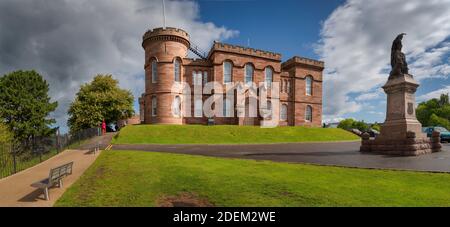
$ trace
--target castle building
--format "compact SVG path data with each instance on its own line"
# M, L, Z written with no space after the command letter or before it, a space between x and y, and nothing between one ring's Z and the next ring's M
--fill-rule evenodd
M229 82L241 82L246 83L250 81L258 84L262 81L266 84L279 83L279 126L311 126L320 127L322 122L322 86L324 62L296 56L282 63L281 54L217 42L214 43L208 54L202 55L198 49L191 43L188 33L180 29L167 27L150 30L144 34L142 46L145 51L145 91L139 99L141 122L145 124L207 124L213 122L217 124L244 125L259 125L263 118L258 111L257 116L248 116L249 97L245 98L245 103L240 103L236 100L223 100L223 116L205 117L202 110L202 105L208 98L220 92L224 93L223 97L226 97L226 91L213 90L211 94L192 95L189 99L191 115L186 116L180 113L181 103L185 102L180 93L173 92L172 87L175 83L185 82L194 89L194 85L216 82L221 84L225 87ZM187 58L189 50L201 57L197 59ZM245 111L245 115L238 115L238 111ZM269 104L273 95L269 95ZM257 88L256 94L260 94ZM174 106L177 107L174 114Z

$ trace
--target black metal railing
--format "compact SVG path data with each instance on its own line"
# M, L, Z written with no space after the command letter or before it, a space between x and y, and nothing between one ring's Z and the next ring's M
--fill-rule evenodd
M66 149L75 149L86 140L99 135L99 131L98 128L94 128L75 132L77 133L69 133L61 135L58 131L47 137L41 137L32 139L18 143L0 143L0 179L11 175L31 167L48 159Z
M191 43L189 47L189 50L198 56L202 59L207 59L208 54L206 54L208 53L202 50L196 45L192 43Z

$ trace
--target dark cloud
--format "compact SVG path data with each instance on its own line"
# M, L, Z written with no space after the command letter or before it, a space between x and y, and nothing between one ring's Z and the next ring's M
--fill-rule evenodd
M1 0L0 5L0 75L19 69L36 69L47 79L51 88L51 96L60 104L58 110L54 113L59 125L65 127L67 108L81 84L89 81L96 73L112 73L120 82L121 86L131 90L137 98L143 91L143 64L144 54L140 44L143 33L150 28L162 26L161 1L126 0L76 0L68 1L20 0ZM191 34L191 38L203 48L207 49L214 39L225 39L237 34L237 32L209 23L200 22L198 5L191 1L166 1L167 15L167 25L185 29Z

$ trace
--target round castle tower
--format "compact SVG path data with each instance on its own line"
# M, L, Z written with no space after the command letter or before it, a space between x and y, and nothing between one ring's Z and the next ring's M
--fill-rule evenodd
M172 105L177 95L171 93L172 86L176 80L182 81L183 73L182 59L187 56L190 43L188 33L181 29L168 27L166 28L157 28L147 31L144 35L142 45L145 51L145 111L144 123L149 124L182 124L182 118L173 115L172 110Z

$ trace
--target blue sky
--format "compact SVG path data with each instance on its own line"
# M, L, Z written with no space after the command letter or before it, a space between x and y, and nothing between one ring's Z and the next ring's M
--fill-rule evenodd
M225 41L230 43L247 46L250 38L250 46L254 48L269 50L283 54L283 60L286 60L296 55L300 55L311 58L318 58L317 54L314 53L313 46L319 39L321 24L342 1L331 0L305 1L292 0L286 1L266 0L258 1L254 0L232 1L199 0L201 21L212 22L217 25L223 25L230 29L239 30L239 35Z

